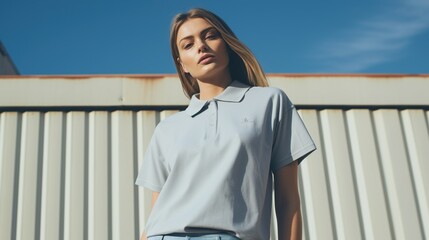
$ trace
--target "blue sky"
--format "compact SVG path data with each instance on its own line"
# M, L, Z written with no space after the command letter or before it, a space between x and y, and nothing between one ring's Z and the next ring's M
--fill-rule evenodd
M0 38L21 74L29 75L76 74L132 74L175 73L169 47L169 26L174 15L194 7L201 7L211 10L223 18L240 38L254 53L267 73L401 73L406 74L429 73L429 0L377 1L364 0L360 1L269 1L221 0L214 1L176 0L125 0L121 1L99 0L40 0L36 1L12 0L0 0Z

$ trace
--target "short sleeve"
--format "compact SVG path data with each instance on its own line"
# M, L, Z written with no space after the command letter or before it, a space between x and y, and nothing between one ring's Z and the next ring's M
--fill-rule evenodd
M274 172L294 161L298 160L298 164L307 156L316 149L316 147L310 135L296 109L282 90L281 94L275 99L273 113L274 138L272 147L271 170Z
M162 150L161 142L159 139L159 134L156 129L153 135L144 155L143 162L136 180L136 184L147 188L153 191L160 192L168 176L169 170L168 164L165 161L164 154Z

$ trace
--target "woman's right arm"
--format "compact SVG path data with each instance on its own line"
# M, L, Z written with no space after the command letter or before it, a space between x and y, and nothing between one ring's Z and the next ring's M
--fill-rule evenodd
M159 196L159 192L152 192L152 196L151 207L152 209L154 205L157 200L158 196ZM140 240L147 240L146 234L143 231L143 233Z

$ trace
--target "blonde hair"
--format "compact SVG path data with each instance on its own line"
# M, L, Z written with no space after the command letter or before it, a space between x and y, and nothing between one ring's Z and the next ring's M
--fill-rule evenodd
M257 60L253 54L235 35L226 23L219 17L213 13L204 9L196 8L190 10L187 12L176 15L172 22L170 34L170 45L174 62L186 96L189 98L196 93L199 93L199 87L197 81L188 73L184 72L178 59L180 58L177 43L177 36L179 28L183 23L192 18L201 18L205 20L215 28L220 34L227 46L229 55L229 69L232 79L245 83L252 86L268 86L268 82L266 78L265 74Z

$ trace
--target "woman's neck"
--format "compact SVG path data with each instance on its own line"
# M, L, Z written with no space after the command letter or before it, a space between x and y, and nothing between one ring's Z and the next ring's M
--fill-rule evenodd
M219 77L214 80L213 79L209 80L205 79L206 80L198 80L199 90L200 88L200 94L199 96L200 100L208 100L212 99L224 91L226 87L230 85L231 81L232 81L230 75L228 74L227 76Z

